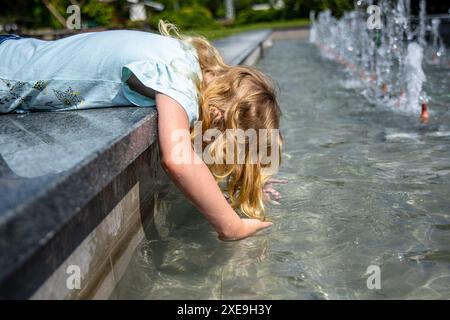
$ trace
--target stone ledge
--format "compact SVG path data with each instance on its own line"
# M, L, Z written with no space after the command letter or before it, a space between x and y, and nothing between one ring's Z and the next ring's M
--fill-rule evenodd
M246 64L246 60L254 51L259 49L265 41L271 36L272 30L259 30L237 34L223 39L218 40L214 43L224 57L226 63L231 65Z

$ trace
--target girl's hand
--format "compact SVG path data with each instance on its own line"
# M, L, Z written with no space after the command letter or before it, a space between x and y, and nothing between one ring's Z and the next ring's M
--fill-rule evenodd
M251 236L257 232L258 231L265 228L271 227L274 223L266 221L261 221L256 219L252 219L244 218L242 219L241 220L241 225L239 229L240 230L237 230L235 235L228 237L224 235L219 235L219 239L225 241L230 241L243 239L247 237Z
M269 179L263 187L263 189L264 199L269 202L275 204L279 205L280 203L277 201L281 198L281 194L278 191L274 189L273 184L287 184L289 180L285 179Z

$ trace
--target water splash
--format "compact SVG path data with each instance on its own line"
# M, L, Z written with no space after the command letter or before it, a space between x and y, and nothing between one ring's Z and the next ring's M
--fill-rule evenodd
M425 80L426 80L425 75L422 69L423 52L423 48L418 44L413 42L408 45L407 54L405 64L405 75L408 80L407 85L407 106L413 110L419 112L422 101L426 101L426 97L424 95L422 90L422 86ZM403 103L403 108L405 105Z
M426 47L426 38L425 40L427 26L426 28L426 2L425 0L421 0L419 6L420 9L419 14L419 34L418 39L419 37L419 43L422 47Z
M442 38L439 32L439 28L441 23L441 20L437 18L433 18L431 21L431 46L429 62L436 65L436 64L440 64L445 56L446 52L444 43L443 42Z
M363 1L359 0L353 11L345 13L340 20L333 17L330 10L320 12L316 20L314 12L311 16L312 25L310 36L310 41L319 47L323 56L336 61L344 66L355 80L362 82L362 93L369 101L394 108L401 111L418 114L423 104L428 104L428 98L423 89L423 85L426 79L422 66L426 50L434 47L435 56L440 57L446 52L439 35L439 24L436 20L431 28L427 25L426 6L426 0L420 0L420 12L418 22L411 15L410 0L400 0L396 2L385 0L381 0L376 3L380 9L381 29L369 28L367 9L374 2L370 0ZM427 46L427 29L432 30L432 37L433 45Z

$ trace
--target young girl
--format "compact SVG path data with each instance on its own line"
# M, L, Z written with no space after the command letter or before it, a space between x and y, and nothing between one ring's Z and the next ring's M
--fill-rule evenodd
M281 148L281 136L278 132L280 112L273 85L266 76L251 66L227 66L217 50L204 38L181 36L174 25L161 21L159 27L161 35L137 31L109 31L94 33L85 33L54 41L45 41L14 36L0 36L0 113L17 112L75 110L92 108L133 105L145 107L156 105L158 112L158 125L161 160L163 167L174 182L213 226L222 240L242 239L273 223L265 221L263 198L269 199L271 193L276 198L280 196L273 188L268 176L262 170L269 165L251 156L248 138L243 144L245 154L243 163L231 163L222 161L206 164L194 150L191 139L174 139L174 132L190 132L192 140L196 138L192 128L197 120L201 121L201 134L214 127L224 134L227 129L266 129L277 133L275 144L267 136L268 151ZM212 157L226 159L225 139L210 138L200 140ZM189 163L177 161L177 150L188 150ZM225 182L230 205L222 193L217 182ZM239 209L247 218L240 218L233 209Z

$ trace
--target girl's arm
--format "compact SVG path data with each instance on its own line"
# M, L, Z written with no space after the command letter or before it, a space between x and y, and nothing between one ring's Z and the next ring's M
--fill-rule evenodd
M166 95L156 92L156 102L158 113L158 121L159 139L162 165L168 174L174 182L211 224L218 233L221 240L235 240L244 238L249 236L261 229L273 225L269 222L262 222L256 219L241 219L225 199L220 188L205 163L200 159L194 151L190 139L185 138L180 141L173 141L172 134L178 130L184 130L188 136L189 130L189 122L186 114L181 106L178 102ZM173 156L175 150L187 150L191 162L188 164L179 163Z

